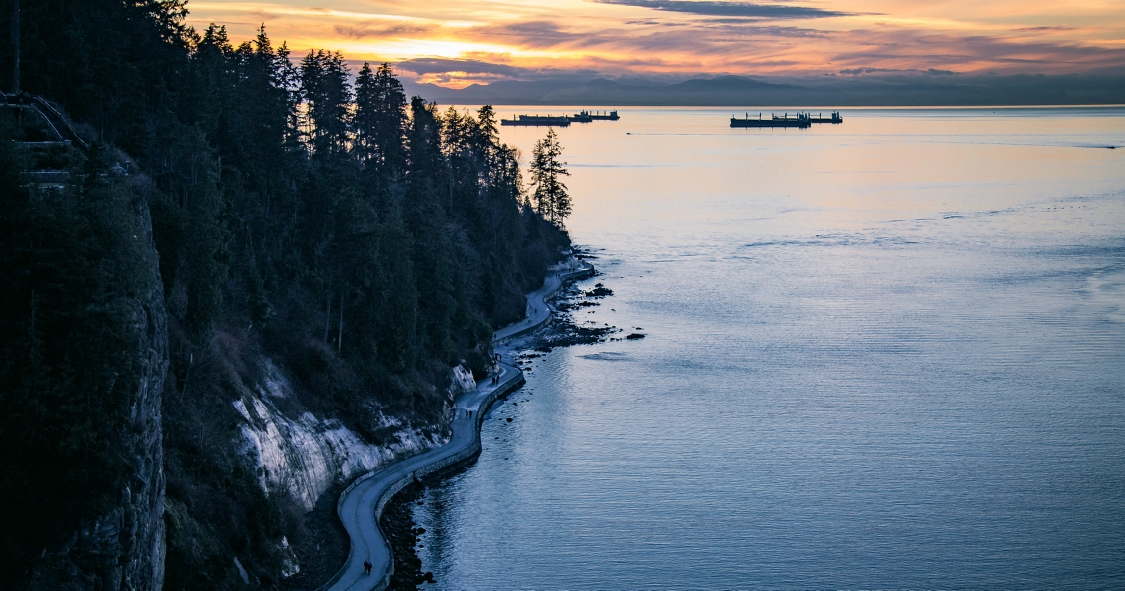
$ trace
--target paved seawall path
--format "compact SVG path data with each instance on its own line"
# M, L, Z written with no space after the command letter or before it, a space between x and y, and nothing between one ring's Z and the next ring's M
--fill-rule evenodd
M378 524L384 506L403 487L425 476L463 466L477 457L481 452L480 431L484 416L495 401L525 383L522 371L510 363L500 362L499 384L491 384L491 378L479 381L475 390L460 395L454 402L454 418L451 423L452 435L448 443L429 451L372 471L359 477L341 494L336 510L350 538L350 548L347 560L341 569L317 591L380 591L388 585L394 569L390 546ZM549 320L551 311L546 302L567 281L594 275L593 266L585 264L579 269L549 275L540 289L527 295L527 318L498 330L493 335L493 345L502 345L537 329ZM364 574L364 561L373 565L371 574Z

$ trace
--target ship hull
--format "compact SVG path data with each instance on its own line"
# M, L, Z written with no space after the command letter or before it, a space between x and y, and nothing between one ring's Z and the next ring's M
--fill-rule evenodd
M572 121L568 118L563 117L557 118L525 118L510 120L501 119L501 126L538 126L561 127L568 127Z
M616 121L620 119L617 111L591 111L585 110L574 115L571 119L577 122L602 121Z
M787 128L806 128L811 127L811 122L806 119L743 119L731 118L730 128L774 128L778 127Z

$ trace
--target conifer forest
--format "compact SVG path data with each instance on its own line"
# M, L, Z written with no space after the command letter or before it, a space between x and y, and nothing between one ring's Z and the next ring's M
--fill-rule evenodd
M117 510L122 540L144 541L139 531L164 531L163 584L166 589L243 589L245 579L271 589L282 567L283 539L300 541L304 512L283 495L267 494L237 448L235 398L263 375L266 359L283 367L297 395L283 402L294 416L306 411L336 420L375 445L389 435L380 417L395 416L442 434L450 368L464 363L479 379L489 366L491 331L524 315L524 293L541 285L547 269L570 245L558 207L540 216L521 177L518 153L498 140L497 118L489 106L462 112L407 95L388 64L350 64L330 49L295 56L263 27L254 41L232 44L223 27L190 28L184 0L22 0L18 35L20 90L51 103L87 146L39 141L42 125L17 108L0 109L0 438L0 495L7 501L0 522L0 567L7 580L64 580L67 564L50 562L83 545L93 522ZM72 588L123 588L132 571L83 567L73 580L108 580ZM147 529L141 513L143 488L164 521ZM0 1L0 33L12 28L12 0ZM12 63L15 43L0 42L0 64ZM134 542L118 541L128 556Z

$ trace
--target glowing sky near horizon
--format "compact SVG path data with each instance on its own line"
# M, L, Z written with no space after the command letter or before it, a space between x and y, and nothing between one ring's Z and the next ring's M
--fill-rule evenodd
M189 22L199 30L211 22L225 25L233 41L249 40L262 23L277 46L284 40L298 56L312 48L340 50L348 60L390 61L417 81L452 87L504 79L523 79L569 73L648 74L849 75L858 71L935 70L963 73L1125 73L1125 0L976 0L939 0L925 3L902 0L768 0L761 2L710 0L437 0L422 2L399 0L279 0L243 1L191 0Z

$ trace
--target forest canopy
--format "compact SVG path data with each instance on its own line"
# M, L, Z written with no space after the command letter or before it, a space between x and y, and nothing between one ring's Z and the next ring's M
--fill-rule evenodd
M198 31L186 25L184 0L54 0L21 3L22 89L57 104L100 155L98 167L123 166L143 179L167 313L170 366L163 395L165 472L168 484L167 588L219 588L238 574L226 557L237 553L260 581L278 571L277 540L299 535L299 519L286 513L284 499L262 497L256 475L240 469L237 453L222 443L237 430L231 401L262 358L273 359L293 376L301 407L340 420L374 443L383 436L376 413L396 413L418 424L441 426L449 368L464 361L478 376L487 369L492 330L523 316L525 292L541 285L546 269L570 244L564 229L528 206L516 150L500 142L492 107L445 111L419 97L408 98L388 64L365 64L353 73L339 53L320 49L297 57L261 29L254 40L234 44L220 25ZM80 453L50 450L51 440L23 442L29 461L4 460L2 469L46 505L71 503L83 492L59 484L35 458L47 458L90 481ZM46 218L88 215L80 182L48 213L14 170L3 176L4 228L49 223ZM10 293L2 324L13 335L26 333L34 297L35 314L73 315L74 310L46 310L45 306L82 306L73 299L44 300L31 280ZM28 512L5 525L64 533L81 516ZM37 553L45 542L11 535L6 561ZM82 236L45 235L35 247L58 252ZM11 0L0 1L0 31L10 30ZM19 376L10 363L2 372L6 396ZM32 398L62 385L19 390L18 395ZM0 63L11 63L12 45L0 42ZM104 466L99 476L110 481L124 466ZM67 374L65 388L83 388L80 374ZM0 428L0 438L35 430ZM95 259L100 280L117 282ZM84 424L74 437L99 437ZM75 233L95 227L78 219Z

